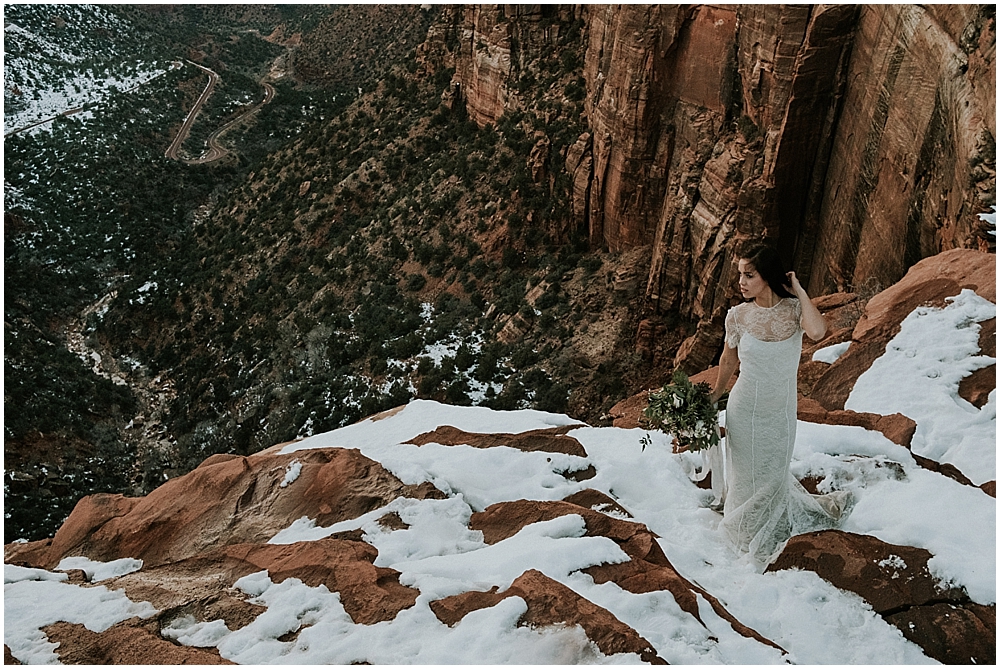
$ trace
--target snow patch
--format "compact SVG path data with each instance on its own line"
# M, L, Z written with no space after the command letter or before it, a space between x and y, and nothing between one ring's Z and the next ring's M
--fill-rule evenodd
M996 390L992 392L985 406L979 410L958 395L960 380L977 370L996 363L995 358L979 355L979 322L995 317L997 306L966 288L958 295L947 299L945 308L918 307L902 321L900 332L888 343L885 352L857 381L845 405L850 410L888 415L899 412L915 420L918 426L911 445L914 453L936 461L953 464L976 485L996 479Z
M41 569L24 567L8 564L4 564L4 584L16 583L24 581L52 581L59 582L68 580L68 575L64 573L56 573Z
M85 557L80 556L63 558L56 568L63 571L75 569L84 571L89 581L96 582L138 571L143 567L143 561L138 559L126 558L119 559L108 562L93 561Z
M833 364L849 349L851 342L849 341L822 348L814 352L812 356L812 360L829 364Z
M302 465L300 461L296 459L290 462L287 466L284 478L280 484L280 488L285 488L296 480L301 473Z
M61 621L83 625L93 632L102 632L119 622L134 617L148 618L158 612L149 602L133 602L121 591L109 590L103 586L85 587L46 580L40 581L27 580L4 585L4 641L15 658L26 664L59 664L59 658L54 652L58 645L49 641L40 628Z
M991 206L992 212L988 213L982 213L978 215L979 219L988 222L992 227L992 229L987 231L987 232L995 237L996 235L996 215L997 209L995 205Z

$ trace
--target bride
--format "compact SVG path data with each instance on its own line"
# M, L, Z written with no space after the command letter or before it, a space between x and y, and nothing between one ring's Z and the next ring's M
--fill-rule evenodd
M790 473L789 466L796 437L798 364L801 354L803 332L816 342L826 334L827 322L810 300L793 271L785 273L775 250L756 242L738 253L739 287L746 302L730 309L725 320L725 344L712 400L718 400L738 366L741 371L730 395L726 412L726 455L723 516L721 526L726 536L741 554L747 554L761 568L775 559L793 534L837 527L847 516L854 501L848 491L819 496L810 495Z

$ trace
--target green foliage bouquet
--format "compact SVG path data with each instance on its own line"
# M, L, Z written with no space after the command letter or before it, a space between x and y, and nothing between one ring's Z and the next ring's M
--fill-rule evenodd
M673 375L671 384L665 385L661 390L650 394L647 408L642 413L652 427L673 435L681 449L700 450L719 444L720 436L717 427L719 410L724 409L729 395L725 392L716 405L711 401L711 386L703 382L692 384L686 374L680 370L676 370Z

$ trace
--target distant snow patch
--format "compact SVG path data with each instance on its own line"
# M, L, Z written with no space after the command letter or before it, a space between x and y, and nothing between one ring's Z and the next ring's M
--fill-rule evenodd
M988 230L987 232L995 237L996 235L996 213L997 209L996 206L991 206L992 212L990 213L983 213L979 214L979 219L985 221L989 222L992 226L992 230Z

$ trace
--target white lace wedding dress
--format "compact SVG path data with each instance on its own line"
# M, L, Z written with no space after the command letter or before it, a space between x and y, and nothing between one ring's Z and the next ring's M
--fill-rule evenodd
M837 527L846 516L852 501L850 493L839 492L818 496L810 495L788 470L796 437L797 403L797 371L802 348L801 305L796 298L783 298L769 309L750 302L731 308L726 319L726 343L738 349L740 364L739 376L731 392L726 412L724 511L721 527L739 553L747 553L758 566L767 565L777 557L791 535Z

